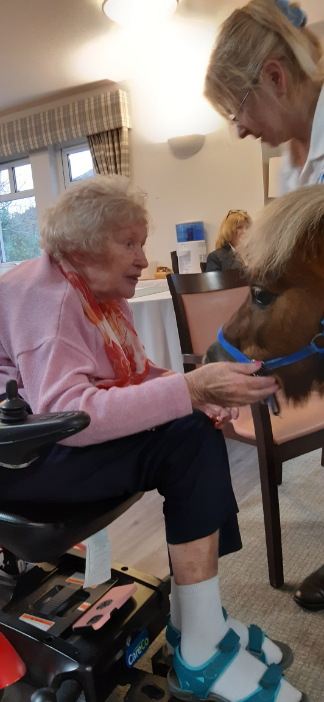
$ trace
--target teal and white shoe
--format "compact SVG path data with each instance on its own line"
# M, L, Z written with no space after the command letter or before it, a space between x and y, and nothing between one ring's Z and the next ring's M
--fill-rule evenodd
M246 649L250 654L257 658L266 665L270 665L263 648L264 639L268 636L257 626L252 624L249 628L249 640ZM171 667L173 659L173 651L180 645L181 637L181 632L174 627L171 622L170 615L168 615L168 618L166 630L166 644L163 650L163 655L165 663ZM282 671L286 670L293 662L293 653L290 647L283 643L275 640L271 640L280 650L282 654L282 659L278 664ZM225 609L223 608L224 619L227 620L228 616Z
M168 674L168 686L171 693L176 698L189 702L193 702L197 700L211 700L215 702L230 702L211 690L217 681L237 656L240 649L239 636L230 628L225 637L219 642L215 655L202 666L195 668L186 665L181 657L178 644L174 652L173 665ZM283 670L278 666L272 663L259 681L259 688L254 693L240 702L276 702L283 677ZM307 696L302 694L300 702L309 702Z

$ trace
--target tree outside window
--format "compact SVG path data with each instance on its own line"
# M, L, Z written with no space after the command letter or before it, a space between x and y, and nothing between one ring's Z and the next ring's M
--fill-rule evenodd
M41 253L39 242L39 235L31 167L29 163L17 163L15 164L7 164L5 168L0 170L0 249L2 262L14 262L39 257Z

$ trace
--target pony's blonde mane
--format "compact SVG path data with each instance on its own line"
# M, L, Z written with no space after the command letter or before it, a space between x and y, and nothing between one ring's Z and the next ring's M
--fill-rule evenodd
M306 243L314 240L320 229L324 235L324 185L315 185L302 188L276 199L264 207L251 226L241 238L236 251L242 258L250 274L257 275L260 282L269 274L279 277L283 272L296 247L302 240Z

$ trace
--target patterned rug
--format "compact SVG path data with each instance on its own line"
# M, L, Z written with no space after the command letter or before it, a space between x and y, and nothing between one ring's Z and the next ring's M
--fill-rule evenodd
M321 451L316 451L283 464L283 485L279 487L284 559L285 585L281 590L275 590L269 586L260 489L256 487L251 494L240 506L239 520L244 547L241 552L221 559L219 571L223 604L231 615L247 624L256 623L273 638L289 643L294 652L294 662L287 672L287 678L293 685L307 694L311 702L324 702L324 611L313 613L302 610L293 601L292 594L298 583L307 575L324 563L324 469L320 464ZM141 660L139 667L150 672L150 656L162 645L164 637L163 632ZM127 688L117 688L109 698L109 702L121 702Z

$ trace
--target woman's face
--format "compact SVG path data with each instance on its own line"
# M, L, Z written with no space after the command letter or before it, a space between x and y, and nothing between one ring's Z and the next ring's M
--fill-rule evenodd
M240 112L237 116L238 122L238 134L241 140L251 135L275 147L291 139L292 135L292 125L293 113L287 95L286 77L278 61L269 61L265 65L255 92L253 91L248 95Z
M239 239L246 229L247 227L247 222L245 221L237 223L236 228L236 232L233 238L232 244L235 248L238 243Z
M79 253L69 257L71 262L86 281L99 303L120 298L132 298L135 292L135 288L142 271L148 264L143 249L147 236L147 229L146 224L142 223L109 232L105 251L98 257L92 257L87 254Z
M239 222L236 227L236 231L237 239L237 241L246 229L247 227L247 222L245 221L241 222Z
M245 104L239 117L238 132L239 138L243 139L250 135L265 142L274 147L291 139L291 132L288 117L287 110L283 108L282 104L271 95L264 90L260 89L257 94L250 94L247 99Z

